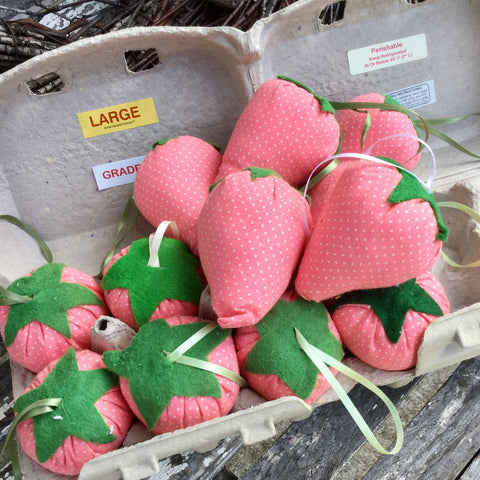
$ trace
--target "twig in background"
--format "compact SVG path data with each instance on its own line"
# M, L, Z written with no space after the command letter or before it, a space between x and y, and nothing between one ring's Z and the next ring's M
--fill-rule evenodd
M296 1L278 0L124 0L78 0L67 3L55 0L46 5L47 0L32 2L42 10L31 14L30 18L13 21L0 21L0 73L9 69L36 55L79 39L135 26L162 26L167 25L187 27L194 26L214 27L219 26L230 26L246 31L259 19L270 15ZM134 71L152 66L160 62L149 50L133 52L127 59L128 68ZM75 8L91 3L103 4L104 8L79 18L70 18ZM42 18L52 13L71 23L57 30L41 24Z

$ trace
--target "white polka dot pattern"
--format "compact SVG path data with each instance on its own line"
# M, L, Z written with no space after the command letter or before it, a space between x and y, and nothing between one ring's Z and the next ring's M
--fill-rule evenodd
M342 305L333 312L332 318L340 333L342 340L350 351L361 360L370 365L380 369L393 371L413 368L417 361L417 353L423 338L424 332L428 325L438 317L432 315L409 310L406 314L401 336L398 342L394 344L390 342L380 320L369 305L352 305ZM449 302L442 285L431 273L426 273L419 276L416 281L438 304L444 314L448 314L450 310Z
M29 370L38 373L50 362L63 356L70 346L76 350L91 349L91 328L99 317L108 313L107 306L89 305L84 305L71 308L66 312L71 332L71 338L66 338L60 333L48 326L35 320L19 330L13 343L7 348L10 358ZM71 267L64 267L62 274L61 281L85 286L92 291L104 302L103 292L93 277ZM0 325L2 337L4 337L4 331L8 316L9 307L0 307Z
M115 441L105 444L97 444L85 441L69 435L53 456L41 465L45 468L53 472L64 475L78 475L83 465L90 460L98 456L113 450L121 446L130 426L133 416L131 411L121 393L119 385L117 385L101 396L95 405L101 415L116 437ZM19 423L17 427L18 440L24 452L31 458L38 463L33 432L33 420L29 419ZM99 368L106 368L99 354L87 350L83 350L76 353L79 370L91 370ZM27 388L25 392L37 387L43 382L57 362L53 361L41 371Z
M219 383L222 395L220 398L200 396L194 397L174 396L160 417L152 432L158 434L170 432L190 426L228 414L233 406L239 391L239 384L220 375L215 375ZM208 361L226 368L239 374L239 368L233 340L230 335L207 356ZM127 378L120 378L120 384L124 397L134 413L142 422L146 424L133 400L129 387ZM195 317L180 316L168 318L167 322L171 326L197 322L202 320ZM161 378L151 380L157 382L162 382Z
M214 181L221 163L221 155L213 146L196 137L186 136L181 136L170 140L166 144L156 146L153 150L149 152L137 171L134 187L134 198L136 205L144 217L156 228L163 221L174 221L178 226L180 233L180 239L188 245L193 253L197 254L197 219L200 211L209 193L209 187Z
M339 146L340 130L334 115L323 111L319 102L311 93L289 81L273 79L263 83L252 98L238 120L227 145L217 179L223 178L230 173L252 166L271 169L277 172L290 184L297 187L303 185L314 168L324 159L334 154Z
M382 111L378 109L368 109L371 116L371 124L365 139L363 150L361 145L362 131L366 117L366 113L361 113L351 110L339 110L336 115L342 134L341 153L364 153L376 142L392 135L402 134L417 137L417 133L411 120L406 114L396 111ZM373 156L383 156L391 159L401 164L406 168L411 169L418 163L421 154L417 154L420 143L413 138L399 136L390 138L377 143L369 154ZM359 102L384 103L385 96L377 94L369 94L356 97L350 102Z
M302 208L309 215L309 208L300 194L279 177L271 176L251 180L250 172L246 171L229 175L212 191L200 215L198 225L198 240L200 260L211 291L212 305L221 326L230 328L251 325L260 320L275 304L287 288L300 257L306 237L302 219Z
M321 301L351 290L388 287L404 282L430 270L441 251L442 242L435 239L438 229L432 206L426 201L415 199L395 204L386 201L402 176L395 167L361 160L344 160L332 173L311 190L312 210L315 226L301 261L295 285L299 294L309 300Z

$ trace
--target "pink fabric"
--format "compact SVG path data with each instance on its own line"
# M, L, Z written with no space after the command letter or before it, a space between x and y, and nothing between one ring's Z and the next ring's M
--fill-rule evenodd
M71 332L71 338L69 339L50 327L37 321L33 321L17 332L15 339L7 349L11 360L15 361L27 369L37 373L52 361L62 357L70 346L76 350L91 349L91 328L100 316L108 314L107 306L85 305L69 309L67 315ZM94 278L89 275L71 267L64 267L61 278L62 282L75 283L85 286L95 293L104 302L104 297L100 287ZM0 326L3 339L10 307L4 306L0 308Z
M112 315L116 318L124 322L132 328L136 330L139 328L135 319L131 306L128 289L122 288L115 288L117 289L105 290L104 293L105 301ZM197 316L199 307L198 305L174 299L164 299L158 306L152 314L149 320L150 321L160 318L165 319L178 315ZM103 272L104 276L111 266L121 257L127 254L130 248L129 245L113 256L110 262L106 266Z
M430 204L418 198L397 204L388 203L387 199L401 179L401 175L395 167L362 160L345 160L332 172L312 189L311 193L314 228L300 264L295 284L297 292L307 300L321 301L352 290L387 287L402 283L431 269L441 250L442 242L435 239L438 229L437 222Z
M105 444L96 444L79 439L70 435L51 458L44 463L39 463L45 468L53 472L64 475L78 475L83 465L91 459L120 447L129 429L133 416L121 393L118 384L105 394L94 404L116 437L115 441ZM19 423L17 427L17 434L19 442L24 452L31 458L38 463L33 433L33 420L29 419ZM100 355L87 350L76 352L79 370L91 370L105 367ZM25 391L26 392L39 386L53 368L56 362L55 360L39 373Z
M312 171L319 162L335 153L339 145L340 129L333 113L323 112L320 104L311 93L289 81L277 79L271 79L262 84L252 98L238 120L227 145L217 179L221 179L230 173L252 166L271 169L277 172L291 185L298 187L304 184Z
M214 375L218 380L222 394L220 398L200 396L194 397L174 396L160 417L152 432L156 434L160 434L181 429L228 414L233 406L240 388L238 384L220 375ZM207 356L208 361L224 367L234 372L240 373L233 340L230 335ZM121 377L120 384L124 397L132 410L142 423L146 424L137 407L130 392L128 379ZM203 321L195 317L180 316L167 319L167 323L171 326ZM161 382L161 378L151 380Z
M255 324L272 308L287 288L301 255L307 237L302 220L302 209L306 214L306 219L310 220L309 207L300 194L283 180L275 176L259 178L252 181L249 170L230 175L214 188L200 215L198 225L198 240L200 259L211 291L212 307L218 316L218 322L223 327L233 328Z
M368 305L343 305L334 311L332 317L346 347L357 357L366 363L380 369L393 371L413 368L417 362L417 353L423 338L425 330L431 322L438 318L433 315L422 313L411 310L407 312L399 341L393 345L387 337L382 324L380 320ZM449 302L442 285L430 272L418 277L416 281L438 304L444 314L448 314L450 310Z
M251 373L243 369L248 355L260 338L256 326L238 328L235 333L235 342L238 360L242 376L247 382L250 387L267 400L272 400L287 396L295 396L294 392L289 388L281 378L273 374L264 375ZM312 392L304 401L309 404L316 401L330 388L330 384L320 372L317 378L317 382ZM328 314L329 322L329 328L333 335L340 341L340 336L335 325ZM330 367L330 371L335 375L339 372ZM291 301L288 295L282 297L284 300ZM299 371L299 375L303 374Z
M335 114L341 129L342 135L341 153L365 153L376 142L392 135L403 134L419 137L411 120L406 114L396 111L382 111L378 109L367 109L371 116L371 124L365 139L363 151L361 145L362 131L367 114L350 110L340 110ZM418 141L410 137L394 137L379 142L372 148L370 155L387 157L401 164L406 168L411 169L418 163L420 156L417 152L420 146ZM359 102L384 103L385 95L369 94L356 97L350 102Z
M210 184L214 183L221 161L221 155L213 146L196 137L188 136L181 136L171 139L163 145L157 145L153 150L149 152L137 171L134 187L134 198L136 205L145 218L156 228L163 221L174 221L178 226L180 233L180 239L188 245L193 253L197 254L197 219L200 211L208 195Z

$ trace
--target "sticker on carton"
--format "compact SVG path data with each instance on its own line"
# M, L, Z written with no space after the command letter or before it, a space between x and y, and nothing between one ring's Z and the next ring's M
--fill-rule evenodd
M98 189L101 190L121 185L129 184L134 182L138 168L145 157L145 155L131 158L103 164L92 167Z
M427 57L427 47L425 34L418 34L411 36L402 38L369 46L348 51L348 60L351 75L355 75L414 61Z
M402 106L412 109L431 104L436 102L436 98L434 84L434 80L430 80L388 93L392 97L398 101Z
M79 113L77 115L84 137L88 138L156 123L158 123L158 118L153 100L153 97L139 100Z

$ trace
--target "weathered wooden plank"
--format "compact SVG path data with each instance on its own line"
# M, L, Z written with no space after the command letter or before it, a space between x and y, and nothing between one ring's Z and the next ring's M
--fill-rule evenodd
M159 472L150 478L150 480L212 480L218 475L222 478L229 478L221 476L225 474L222 470L224 466L242 446L242 442L240 437L229 437L219 442L216 448L207 453L198 453L190 451L172 456L159 462Z
M469 464L480 448L480 360L474 359L462 363L455 372L405 430L405 443L400 456L382 457L366 475L363 480L391 480L401 478L412 478L426 480L456 480ZM478 468L478 461L471 465L470 478L480 479L480 470L473 472L473 468Z
M5 439L13 419L13 400L11 380L11 374L10 365L4 344L4 343L0 341L0 449L4 446ZM0 459L0 480L11 478L13 474L10 462L6 459Z
M315 409L310 417L305 420L292 424L279 438L254 464L241 478L245 480L256 480L260 478L286 478L290 480L310 478L331 478L348 460L353 454L364 442L364 438L356 425L346 413L344 406L337 401L320 406ZM385 418L388 412L383 403L378 401L377 397L369 391L358 385L348 394L371 428L375 429ZM418 378L409 384L399 389L382 388L394 403L398 404L405 396L418 382Z
M480 477L480 451L478 451L476 455L471 462L466 468L459 476L458 480L478 480Z

